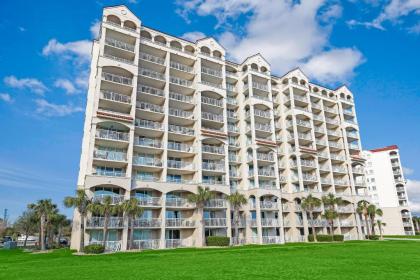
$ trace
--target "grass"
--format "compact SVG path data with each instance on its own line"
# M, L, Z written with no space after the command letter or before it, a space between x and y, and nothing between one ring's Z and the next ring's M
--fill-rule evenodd
M395 238L410 239L420 239L420 235L384 235L384 238Z
M57 250L51 253L41 254L32 254L17 250L0 250L0 279L41 279L45 280L76 279L80 280L85 279L122 279L126 280L135 279L277 279L403 279L419 279L420 267L420 243L404 241L361 241L355 242L315 244L290 244L274 246L250 246L230 248L204 249L184 249L153 251L134 253L121 253L93 256L77 256L67 249Z

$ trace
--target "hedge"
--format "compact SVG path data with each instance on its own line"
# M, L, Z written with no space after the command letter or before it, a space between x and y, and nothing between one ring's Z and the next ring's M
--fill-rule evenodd
M415 234L416 235L420 235L420 231L416 231Z
M230 245L230 241L229 237L217 236L210 236L206 238L207 244L207 246L228 246Z
M103 245L97 244L92 244L84 247L84 253L89 254L100 254L104 252L105 251L105 247Z
M340 241L344 241L344 236L342 235L336 235L330 236L332 235L326 235L320 234L318 235L317 236L317 241L320 242L325 242ZM308 237L308 241L310 242L314 242L314 236L311 234L309 234Z
M377 235L366 235L366 237L365 235L366 239L371 240L379 240L380 237Z

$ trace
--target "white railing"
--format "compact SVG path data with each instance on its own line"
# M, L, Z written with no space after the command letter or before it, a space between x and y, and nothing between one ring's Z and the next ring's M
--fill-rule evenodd
M232 97L227 97L226 102L231 105L237 105L238 103L236 99Z
M254 109L254 115L257 116L265 118L271 118L271 114L270 111L266 111L257 109Z
M274 218L262 218L261 221L261 226L266 227L277 227L279 226L279 222L278 219Z
M125 169L119 168L109 168L105 167L97 166L93 174L94 175L102 176L119 177L124 177L126 173Z
M263 209L278 209L278 203L273 201L260 201L260 208Z
M202 80L201 83L202 84L213 87L221 89L223 89L223 85L221 84L219 84L207 81Z
M307 96L303 96L295 94L294 95L294 99L297 100L307 103L308 103L308 99Z
M222 77L222 71L214 69L207 67L202 66L201 68L201 72L202 74L206 74L212 76L218 77Z
M110 203L114 204L118 204L125 200L123 195L111 194L94 194L92 201L95 202L103 203L105 199L105 197L110 197L112 202Z
M224 148L223 146L219 147L220 146L206 145L202 145L202 152L218 154L224 154L225 152Z
M166 221L166 227L195 227L195 221L183 218L167 218Z
M170 108L169 109L169 115L172 116L184 118L191 118L193 116L193 112L181 110L182 109Z
M103 228L105 224L105 218L103 217L91 217L87 219L86 223L86 227L93 228ZM108 220L108 228L121 228L124 226L123 223L123 218L121 217L109 217Z
M271 132L271 125L267 124L263 124L255 122L254 124L255 130L265 131L267 132ZM249 128L250 130L250 127Z
M159 197L140 197L142 198L137 198L139 206L160 206L161 204L161 198Z
M133 164L136 165L153 166L158 167L162 167L162 162L161 160L157 158L143 157L137 156L133 156Z
M172 248L185 247L186 245L186 241L182 239L166 239L165 242L165 247L168 248Z
M223 100L219 100L217 99L204 96L201 96L201 102L205 104L213 105L214 106L223 107Z
M101 129L99 127L96 131L96 135L95 133L96 138L104 139L108 139L122 141L128 141L129 139L129 135L127 132L123 132L105 129Z
M257 158L258 160L269 161L274 161L275 158L273 153L263 153L257 152Z
M130 103L131 101L131 97L126 95L121 94L114 92L106 90L101 90L101 98L106 100L110 100L123 103Z
M137 146L149 147L156 148L162 148L162 142L159 140L149 138L137 137L136 137L134 141L134 145Z
M226 208L226 206L227 204L225 199L211 199L205 203L205 207L212 208Z
M309 173L303 173L302 176L303 180L306 181L317 181L317 176Z
M338 149L342 149L343 147L340 143L336 143L336 142L329 141L328 143L330 147L333 147Z
M139 54L139 59L144 60L155 63L163 65L165 64L165 59L164 59L160 57L145 53L141 52Z
M228 124L227 128L229 132L239 132L239 128L237 126ZM239 146L239 143L235 143L234 147L235 146Z
M171 132L180 134L189 135L194 135L194 129L193 129L186 127L175 125L170 124L168 127L168 131Z
M122 242L120 241L106 241L105 244L105 251L110 252L116 252L121 250ZM88 245L103 245L103 241L89 241Z
M179 85L181 86L190 87L192 86L192 82L188 80L183 79L176 77L170 77L170 83Z
M142 93L154 95L161 96L162 96L163 98L164 94L163 90L147 86L142 85L138 85L137 93Z
M127 154L123 152L110 151L102 150L95 150L93 156L96 159L108 160L115 161L126 161L127 159Z
M136 119L135 122L135 126L141 128L148 128L152 129L161 130L163 129L163 127L162 123L157 122L149 120L141 119Z
M133 240L133 244L132 249L141 249L145 250L150 249L159 249L161 240L159 239L147 239L143 240Z
M103 56L110 59L121 62L129 64L133 64L135 63L131 60L123 58L117 56L111 55L107 53L103 53L105 54Z
M159 113L163 113L164 111L163 107L161 106L150 103L144 102L138 102L140 101L136 102L136 108L140 110L143 110L151 112Z
M194 208L195 206L195 204L188 201L187 199L183 198L166 198L166 203L165 201L166 206L173 207L179 207Z
M312 220L308 219L308 225L313 226L318 226L318 227L320 226L325 227L323 226L328 226L328 221L324 220L316 219Z
M259 168L258 171L258 175L260 176L275 177L275 174L274 169L270 168Z
M113 82L121 84L126 85L132 86L132 79L128 77L123 76L110 73L104 72L102 72L102 79L104 80Z
M180 70L181 71L190 73L193 72L193 68L184 64L178 62L172 61L170 61L170 67L174 69Z
M203 178L202 181L203 184L212 185L223 185L225 184L225 180L224 176L221 176L221 178L216 177L210 178Z
M223 119L223 115L215 114L207 112L202 112L201 114L203 119L209 120L212 121L222 122L224 121Z
M221 162L202 162L202 166L203 170L221 171L225 171L225 164L222 160Z
M149 218L147 219L135 219L131 221L134 228L153 228L160 227L161 225L161 219L155 218Z
M191 162L187 162L175 160L167 160L167 166L168 168L183 169L194 169L194 167L192 163Z
M169 98L175 100L188 103L192 103L193 99L192 96L187 96L179 93L173 92L169 92Z
M277 244L281 242L280 236L262 236L262 243L265 244Z
M354 211L352 210L354 210L352 205L349 205L345 206L339 206L337 207L337 211L340 213L349 213Z
M105 44L109 46L115 47L121 49L127 50L131 52L134 52L135 48L135 46L131 44L123 42L113 38L108 37L106 38L105 39Z
M208 227L226 227L226 218L206 218L208 219L204 219L205 226Z
M165 75L161 73L147 69L143 68L139 68L139 75L145 76L150 78L157 79L163 81L165 81Z
M252 82L252 87L260 90L267 91L268 91L268 87L267 84L265 84L257 82Z

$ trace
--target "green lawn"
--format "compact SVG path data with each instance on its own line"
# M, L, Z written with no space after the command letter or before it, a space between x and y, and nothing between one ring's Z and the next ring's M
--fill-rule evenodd
M420 235L384 235L384 238L395 238L410 239L420 239Z
M40 254L31 254L16 250L10 251L0 249L0 279L55 279L99 279L103 280L112 279L213 279L354 279L420 279L420 243L408 241L365 241L328 244L291 244L275 246L251 246L222 249L183 249L141 252L137 253L122 253L94 256L73 256L69 250L57 250L52 253Z

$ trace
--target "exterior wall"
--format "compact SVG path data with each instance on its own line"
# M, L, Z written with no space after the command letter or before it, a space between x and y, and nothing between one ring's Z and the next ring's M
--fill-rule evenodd
M271 75L269 63L260 55L253 55L240 64L225 61L225 51L213 38L205 38L193 43L141 26L141 21L124 6L105 8L100 37L94 44L78 185L95 200L99 200L105 195L111 195L116 203L135 195L150 216L136 220L136 244L141 248L158 248L203 245L201 219L204 214L206 234L231 237L233 243L279 243L305 241L314 223L317 233L326 233L331 229L322 217L323 206L315 211L314 221L310 221L300 205L301 199L310 193L319 198L329 193L342 197L345 204L337 206L339 216L334 223L333 233L344 234L346 239L358 239L363 236L359 218L355 211L356 202L367 197L363 176L364 159L360 155L361 145L352 93L345 87L332 90L311 83L298 68L281 77ZM111 224L112 237L108 245L110 250L126 250L129 231L128 221L116 216ZM232 210L226 200L226 196L236 191L243 193L250 201L242 207L238 238L233 235ZM210 188L217 196L205 208L203 214L186 200L188 193L196 193L198 185ZM100 218L89 215L86 222L86 244L95 242L101 228ZM80 216L75 212L71 247L78 248L80 233ZM137 29L131 30L123 27L127 21L135 24Z
M409 208L407 192L405 186L405 180L397 146L388 146L388 147L362 152L367 161L366 174L366 179L368 187L368 191L373 203L383 210L383 217L380 219L386 224L383 228L383 233L390 235L414 234L414 229Z

